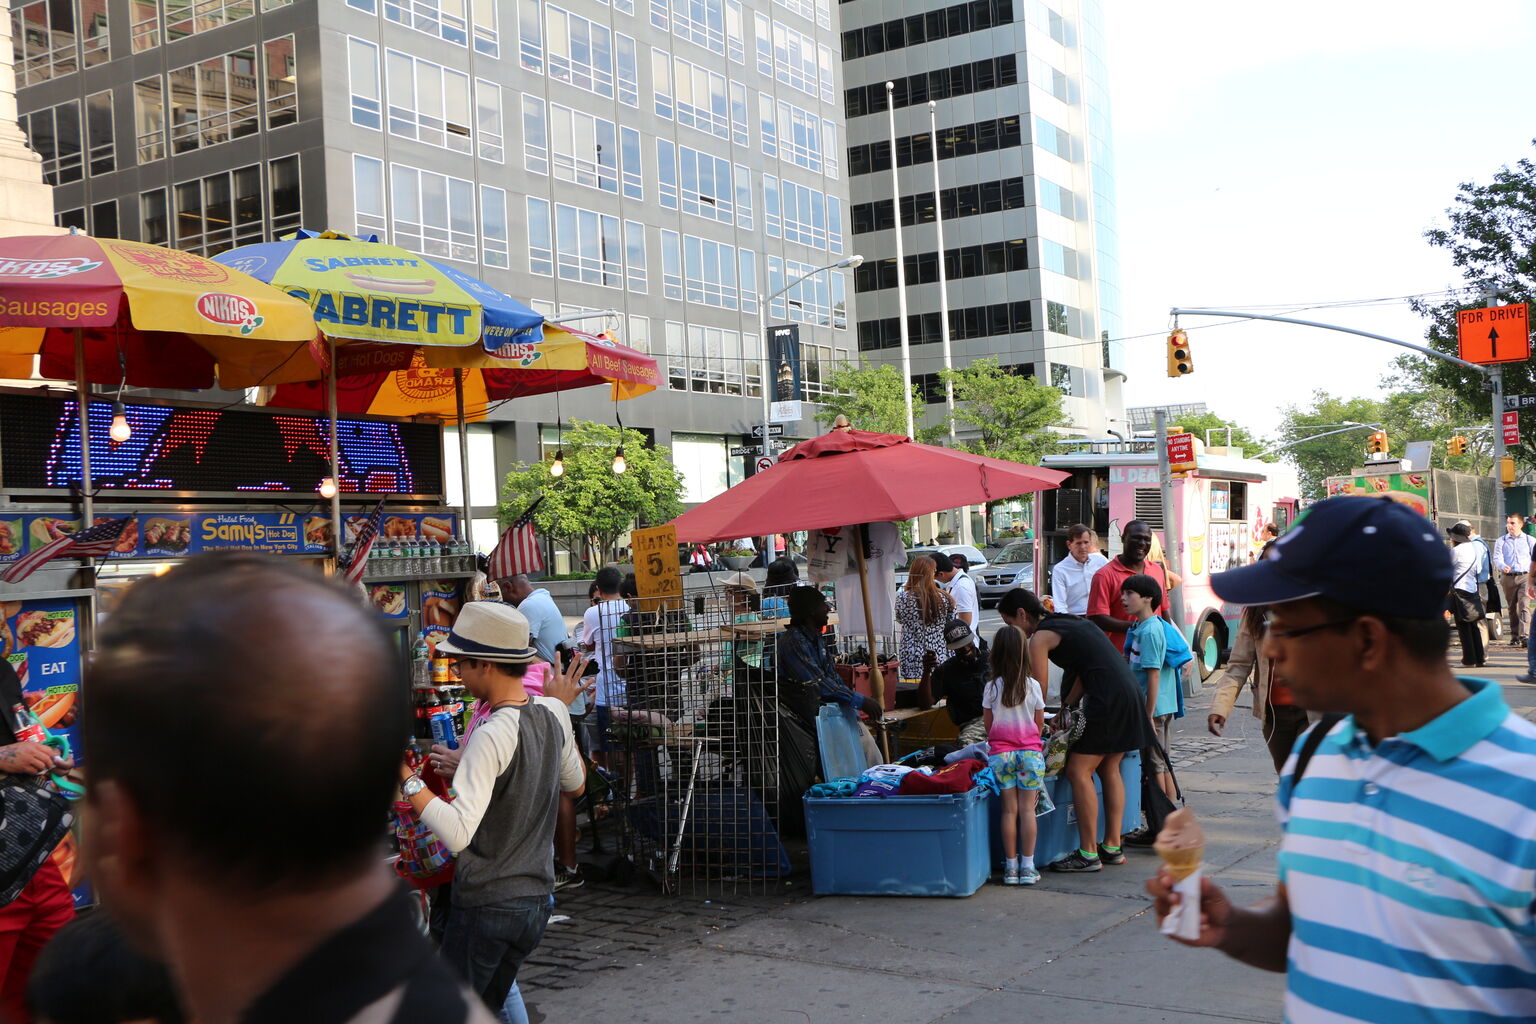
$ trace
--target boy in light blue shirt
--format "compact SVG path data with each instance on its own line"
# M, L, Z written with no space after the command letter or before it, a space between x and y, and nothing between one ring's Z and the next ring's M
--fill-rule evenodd
M1125 652L1134 676L1145 698L1147 711L1160 747L1150 750L1151 764L1159 786L1172 800L1177 798L1167 759L1171 721L1182 714L1182 691L1179 684L1180 670L1192 655L1180 631L1158 615L1163 599L1162 587L1152 576L1141 574L1126 578L1122 586L1122 601L1131 619L1137 623L1127 634Z

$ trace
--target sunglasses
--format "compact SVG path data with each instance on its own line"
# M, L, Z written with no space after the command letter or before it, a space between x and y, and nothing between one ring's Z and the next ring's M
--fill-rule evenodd
M1335 629L1347 626L1358 620L1358 617L1327 621L1313 625L1291 629L1279 630L1274 628L1270 617L1266 615L1264 619L1264 626L1269 636L1279 639L1288 640L1297 638L1326 629Z

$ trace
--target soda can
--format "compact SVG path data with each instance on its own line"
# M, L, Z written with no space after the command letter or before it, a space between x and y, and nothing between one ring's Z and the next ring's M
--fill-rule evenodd
M439 711L431 716L430 721L433 742L455 750L460 747L453 723L453 716L445 711Z

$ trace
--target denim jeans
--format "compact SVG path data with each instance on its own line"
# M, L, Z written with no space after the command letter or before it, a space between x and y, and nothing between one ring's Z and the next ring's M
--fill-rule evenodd
M442 955L463 977L493 1013L503 1012L521 964L540 943L550 914L550 898L544 895L514 899L502 904L474 907L452 906L443 940Z

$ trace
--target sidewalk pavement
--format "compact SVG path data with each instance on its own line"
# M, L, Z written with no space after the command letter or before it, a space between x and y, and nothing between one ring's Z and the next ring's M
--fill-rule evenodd
M557 911L571 920L552 925L523 987L534 1022L621 1020L644 1024L730 1019L755 1022L966 1024L1037 1018L1060 1024L1280 1021L1284 978L1245 967L1213 951L1185 948L1159 935L1141 884L1157 867L1153 853L1130 850L1128 864L1081 876L1046 873L1038 887L1014 889L990 883L966 900L800 896L706 904L588 887L562 899ZM1207 872L1240 902L1257 902L1272 893L1279 832L1273 813L1274 774L1256 719L1240 704L1219 740L1204 729L1209 690L1175 726L1172 752L1181 782L1208 835ZM1513 682L1525 666L1524 651L1496 644L1482 673L1500 682L1512 707L1536 721L1536 687ZM575 946L601 946L594 960L562 938L605 916L620 916Z

